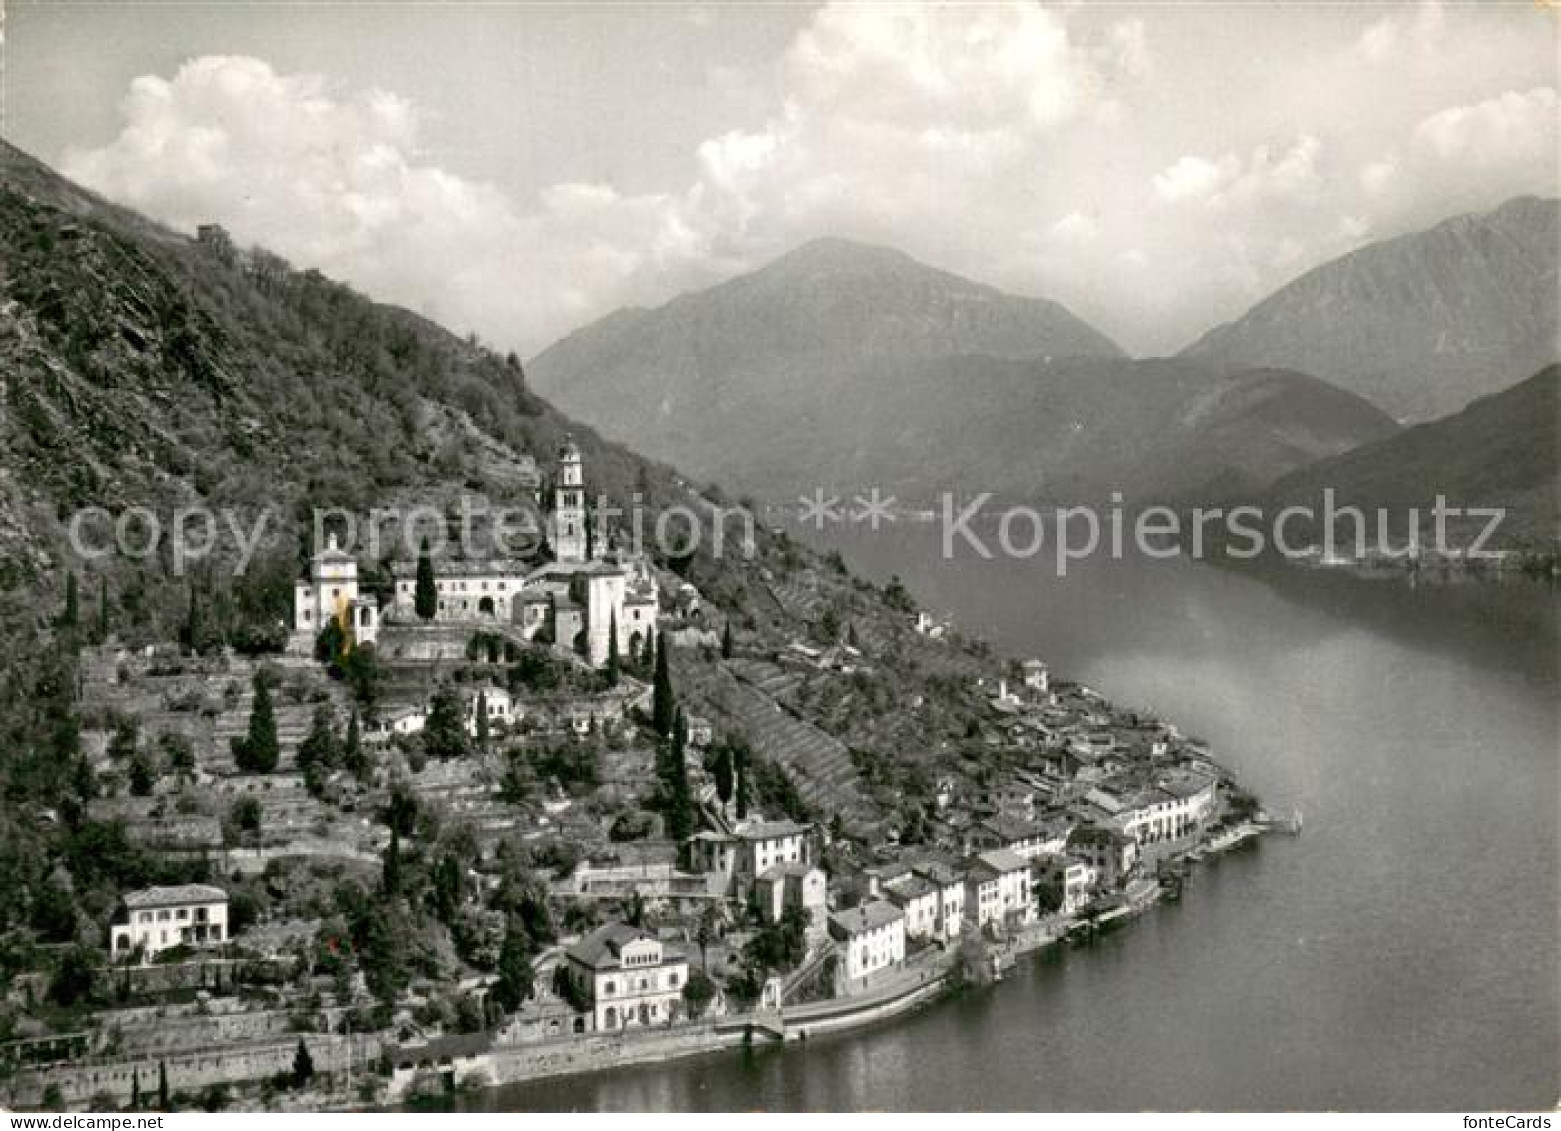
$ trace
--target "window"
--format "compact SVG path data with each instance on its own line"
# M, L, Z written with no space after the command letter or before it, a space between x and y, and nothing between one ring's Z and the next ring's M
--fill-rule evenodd
M188 909L181 908L177 910L176 917L179 921L184 921L188 919L189 915Z
M669 973L668 982L669 988L677 988L679 984L679 975L675 972Z
M157 920L160 922L164 922L170 920L170 914L168 910L161 910L157 912Z
M604 985L604 995L611 995L616 993L616 984L614 980L607 980Z

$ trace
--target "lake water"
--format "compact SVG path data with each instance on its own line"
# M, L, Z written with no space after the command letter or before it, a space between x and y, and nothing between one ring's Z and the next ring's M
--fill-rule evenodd
M1558 984L1558 823L1561 759L1557 601L1529 584L1426 587L1309 573L1242 574L1181 561L1089 562L1059 581L1042 562L941 560L935 526L907 526L837 540L853 567L880 580L897 571L927 607L946 611L1006 652L1038 656L1124 705L1150 706L1200 738L1272 805L1303 808L1304 836L1272 839L1198 872L1181 904L1164 906L1091 948L1037 956L1002 984L864 1032L813 1042L508 1087L472 1105L503 1110L856 1109L1478 1109L1552 1107L1561 1095L1561 988Z

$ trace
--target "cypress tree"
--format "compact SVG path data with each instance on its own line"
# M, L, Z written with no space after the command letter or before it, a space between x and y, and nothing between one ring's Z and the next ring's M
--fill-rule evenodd
M667 818L667 833L672 840L680 842L692 835L694 821L692 795L687 775L686 754L688 728L682 709L678 708L674 719L665 770L668 797Z
M166 1061L160 1059L158 1067L158 1101L159 1109L165 1112L169 1110L169 1088Z
M139 1079L139 1073L138 1069L133 1069L130 1105L132 1110L139 1110L142 1104L142 1100Z
M422 540L417 566L414 596L414 607L417 616L426 622L434 619L438 610L438 595L428 539L425 535Z
M721 643L721 654L724 659L730 659L733 655L733 638L730 619L724 625Z
M304 1038L300 1037L296 1048L292 1071L293 1083L296 1088L301 1088L307 1085L314 1075L315 1071L313 1060Z
M386 895L395 895L400 891L401 883L400 831L392 827L390 841L384 856L382 870L382 888Z
M508 923L498 962L498 977L492 988L493 999L505 1012L513 1012L533 994L534 972L531 961L532 940L517 917L512 916Z
M361 781L367 777L368 766L361 740L359 715L355 708L351 713L344 743L343 754L343 767L356 778Z
M486 751L489 743L490 729L488 714L488 706L485 692L479 691L476 703L476 740L479 750Z
M239 768L252 773L271 773L279 762L279 748L275 718L268 683L258 671L254 679L254 697L247 735L236 752L241 755Z
M665 739L671 737L676 714L676 701L672 686L669 668L668 645L663 638L656 647L653 692L652 721L656 733Z
M58 623L61 628L73 629L78 625L79 614L78 580L75 573L71 571L67 576L64 607Z
M617 686L621 660L618 642L618 623L615 609L610 616L608 649L606 665L606 673L609 686Z

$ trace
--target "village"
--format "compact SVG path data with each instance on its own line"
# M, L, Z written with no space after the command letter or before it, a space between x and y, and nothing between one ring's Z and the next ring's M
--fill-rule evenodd
M96 954L67 953L52 970L14 977L6 1001L23 1018L0 1048L0 1084L9 1104L115 1108L223 1107L240 1097L275 1108L438 1102L453 1092L643 1060L818 1036L891 1017L950 992L999 980L1023 953L1091 936L1179 892L1190 862L1256 836L1268 819L1198 739L1051 674L1042 660L1002 661L914 603L896 580L882 590L774 533L746 569L743 603L716 602L655 557L625 548L588 513L581 450L567 441L555 456L536 555L516 559L404 558L392 564L393 583L372 592L350 550L329 537L295 585L292 634L283 653L257 657L171 645L130 649L110 639L83 650L78 698L95 785L87 809L109 852L135 853L156 883L122 891Z

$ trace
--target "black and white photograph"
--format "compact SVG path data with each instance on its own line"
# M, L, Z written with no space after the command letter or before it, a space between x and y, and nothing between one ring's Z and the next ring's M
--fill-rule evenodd
M738 0L0 0L0 1113L9 1128L173 1129L254 1112L324 1121L715 1116L721 1113L971 1113L1008 1124L1049 1111L1185 1126L1186 1113L1304 1114L1359 1125L1413 1111L1449 1128L1551 1128L1561 1097L1561 14L1557 0Z

